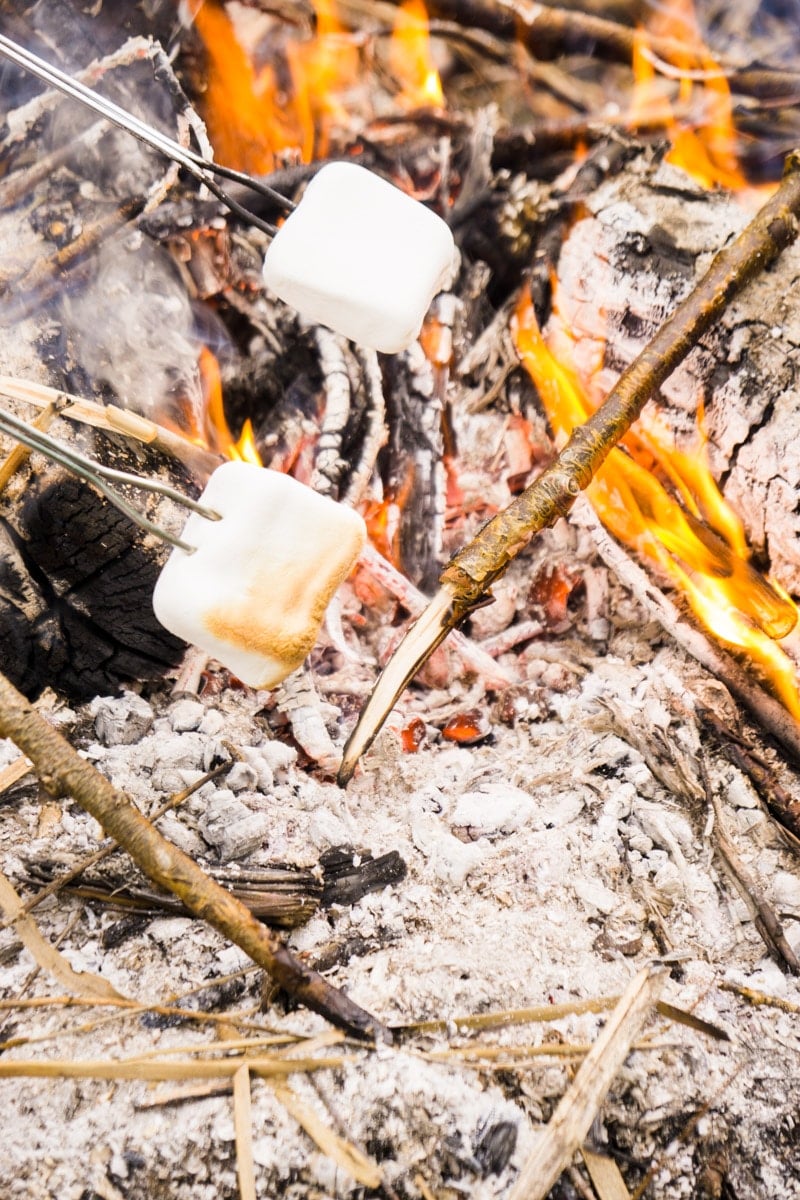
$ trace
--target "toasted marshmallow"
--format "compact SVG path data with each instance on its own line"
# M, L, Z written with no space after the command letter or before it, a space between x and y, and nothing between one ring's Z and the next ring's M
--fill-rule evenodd
M310 183L300 203L283 224L266 252L263 275L267 288L294 308L308 321L324 325L365 347L395 354L415 341L433 297L451 282L457 268L457 254L450 229L441 218L397 188L366 169L351 163L335 163L324 166Z
M170 632L210 653L248 686L271 689L300 665L314 644L327 606L336 589L350 571L366 540L365 522L355 512L281 473L240 462L227 462L214 471L199 501L221 517L214 521L192 512L181 537L195 552L174 548L156 583L152 604L157 618Z

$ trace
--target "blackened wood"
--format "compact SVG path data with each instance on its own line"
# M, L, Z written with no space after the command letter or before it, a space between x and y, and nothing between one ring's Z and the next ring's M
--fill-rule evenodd
M281 864L276 864L258 871L242 872L232 876L209 868L208 874L221 884L259 920L278 928L296 928L310 919L319 906L323 885L313 872ZM89 900L116 907L154 914L164 911L185 915L192 915L184 903L170 893L132 883L127 876L116 870L94 879L89 875L67 885L65 890ZM39 864L37 875L46 877L46 864Z
M324 884L321 900L323 906L354 904L366 894L402 881L406 874L406 864L397 851L390 851L374 859L369 851L357 851L350 847L335 847L321 855L320 864L324 873Z
M399 521L396 542L393 548L400 568L415 585L427 593L434 589L441 569L445 498L445 481L443 461L442 398L436 394L431 366L420 351L409 352L388 362L387 411L389 433L388 442L382 454L385 498L397 506Z
M7 508L0 520L0 651L10 679L29 698L35 698L48 685L74 701L115 692L124 681L155 679L180 659L185 645L161 627L152 612L152 592L165 554L162 548L145 539L138 528L82 481L58 471L36 476L21 510Z

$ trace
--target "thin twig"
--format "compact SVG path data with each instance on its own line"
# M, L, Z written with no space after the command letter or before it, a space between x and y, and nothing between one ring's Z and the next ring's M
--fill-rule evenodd
M73 749L63 736L46 722L4 676L0 675L0 736L9 738L31 759L46 790L56 798L71 796L112 835L156 885L176 894L190 911L202 918L235 943L294 998L356 1036L371 1036L391 1040L388 1031L372 1016L313 971L303 966L279 940L239 901L210 877L188 856L161 836L121 790L115 787Z
M340 1069L350 1061L346 1055L334 1055L329 1057L289 1059L272 1056L257 1055L220 1058L187 1058L174 1061L155 1061L144 1058L120 1060L82 1060L64 1059L24 1060L14 1059L0 1060L0 1078L59 1078L167 1081L171 1080L232 1078L243 1065L252 1073L269 1078L319 1070Z
M29 914L46 899L72 882L87 870L103 861L120 849L119 843L112 839L108 843L81 859L71 868L55 878L22 904L20 912ZM148 819L153 822L180 805L197 791L223 773L230 769L231 763L225 762L212 769L186 788L175 794L151 814ZM17 762L28 763L27 774L34 769L26 758ZM7 920L0 924L0 931L12 922Z
M614 1079L628 1054L633 1042L652 1009L668 973L661 967L645 967L632 979L605 1027L581 1066L523 1167L508 1200L543 1200L567 1166L586 1135Z
M10 881L0 872L0 908L39 967L48 972L62 985L85 997L112 999L123 999L109 981L89 972L76 972L65 957L42 935L33 918L24 913L22 903Z
M378 1165L367 1155L347 1139L339 1135L284 1082L273 1084L276 1097L315 1143L337 1166L358 1184L370 1189L382 1187L383 1182L382 1173Z
M714 846L750 912L755 926L769 952L778 963L795 975L800 975L800 963L788 941L777 915L762 893L760 886L745 866L726 831L724 815L717 795L710 782L705 766L701 763L701 776L707 800L714 814L714 823L711 835Z
M233 1074L233 1105L236 1152L236 1163L240 1200L256 1200L255 1166L253 1154L251 1099L251 1080L249 1066L244 1062Z
M772 996L759 990L723 980L719 984L720 990L735 994L754 1006L767 1006L776 1008L781 1011L793 1014L800 1014L800 1004L785 999L780 997Z
M369 747L398 695L437 646L480 603L510 563L536 533L568 513L581 491L586 488L609 454L640 413L649 397L662 385L747 283L762 271L796 238L800 224L800 152L789 156L782 185L737 238L719 252L694 290L685 298L619 379L601 407L581 426L575 429L560 456L518 497L481 529L476 537L452 559L440 577L440 588L385 668L347 743L338 777L342 786L350 779L361 754Z

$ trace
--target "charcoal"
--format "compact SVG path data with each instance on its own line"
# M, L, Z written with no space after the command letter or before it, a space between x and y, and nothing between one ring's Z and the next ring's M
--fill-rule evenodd
M48 472L38 476L21 510L0 518L0 649L9 679L32 700L48 685L74 702L116 693L123 682L158 678L181 658L183 643L160 627L153 614L150 599L160 565L157 551L146 545L139 529L85 483L65 474Z

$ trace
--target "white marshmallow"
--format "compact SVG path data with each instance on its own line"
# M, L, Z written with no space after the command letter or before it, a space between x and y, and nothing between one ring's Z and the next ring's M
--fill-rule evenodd
M153 596L154 615L172 633L210 653L250 687L272 688L300 664L314 645L328 601L352 567L367 537L361 515L283 474L242 462L227 462L214 471L199 501L222 518L214 522L192 512L185 526L181 539L196 549L192 554L174 548L158 579Z
M332 163L322 168L310 183L298 207L285 221L266 252L263 274L265 285L309 321L327 326L364 347L395 354L414 342L434 295L449 284L457 266L457 256L451 232L443 219L367 169L350 163Z

